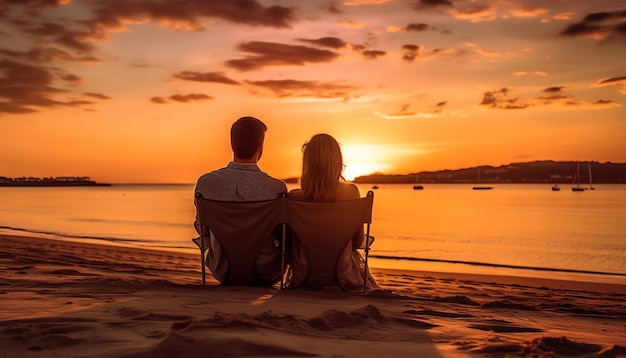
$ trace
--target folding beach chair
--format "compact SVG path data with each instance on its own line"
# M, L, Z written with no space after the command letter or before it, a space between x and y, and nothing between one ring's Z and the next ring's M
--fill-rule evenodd
M208 248L208 240L202 240L203 237L208 237L210 230L218 241L228 261L229 268L227 276L222 285L239 285L254 286L261 285L262 281L257 271L256 259L260 249L266 240L273 240L275 227L280 224L281 209L284 205L282 199L250 202L235 202L217 201L203 198L201 193L195 193L195 202L199 223L201 228L200 238L192 240L199 246L201 254L202 276L202 284L206 284L205 252ZM283 276L281 271L281 285ZM282 225L284 235L284 225Z
M372 219L373 199L374 195L373 191L369 191L365 197L353 200L332 202L314 202L289 199L287 203L287 222L293 232L297 237L307 253L309 260L309 270L307 276L298 287L317 289L328 286L341 286L337 276L337 265L339 256L358 230L365 225L364 266L363 276L364 280L363 293L367 287L368 259L369 249L374 238L369 235Z

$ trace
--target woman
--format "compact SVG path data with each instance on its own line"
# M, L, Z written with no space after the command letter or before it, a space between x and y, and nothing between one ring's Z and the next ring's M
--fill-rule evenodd
M303 162L300 189L294 189L289 192L289 197L305 200L328 202L357 199L361 197L358 188L355 184L346 182L341 173L344 167L339 143L331 136L327 134L316 134L302 146L303 156ZM359 291L363 289L363 280L364 260L356 250L364 241L363 226L355 234L352 241L346 246L339 258L337 266L338 280L343 289L350 291ZM296 237L293 243L291 263L288 273L287 282L287 287L297 287L305 278L307 274L309 263L306 252ZM381 289L367 271L367 290Z

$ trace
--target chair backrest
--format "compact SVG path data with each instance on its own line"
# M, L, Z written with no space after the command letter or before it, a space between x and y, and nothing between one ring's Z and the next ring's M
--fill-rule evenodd
M369 234L369 225L372 221L373 192L369 191L366 197L354 200L331 202L314 202L289 199L287 203L287 222L308 254L309 262L309 268L308 275L298 287L318 289L327 286L340 286L337 275L337 265L339 257L342 252L358 230L362 229L364 224L368 225L367 234Z
M228 261L229 271L222 285L258 285L261 281L257 271L256 258L264 242L272 239L274 229L280 223L281 209L282 203L278 200L274 200L250 202L229 202L206 199L196 193L195 201L198 222L201 228L201 238L209 234L205 230L210 230L218 241Z

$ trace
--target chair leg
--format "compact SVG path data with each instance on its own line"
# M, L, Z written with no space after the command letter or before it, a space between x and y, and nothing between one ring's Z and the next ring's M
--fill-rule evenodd
M368 261L369 250L370 242L369 243L370 237L370 225L369 223L365 226L367 227L365 235L366 246L365 247L364 269L363 278L364 281L363 286L363 293L366 293L367 289Z
M281 242L282 240L281 249L281 276L280 289L284 289L284 282L285 266L286 244L286 224L282 224L282 235Z
M200 234L200 255L201 259L200 261L201 265L202 279L202 285L206 285L206 277L205 256L204 237L205 232L204 228L202 228Z
M202 285L206 285L206 270L204 262L205 259L204 250L201 250L200 255L201 259L202 277Z

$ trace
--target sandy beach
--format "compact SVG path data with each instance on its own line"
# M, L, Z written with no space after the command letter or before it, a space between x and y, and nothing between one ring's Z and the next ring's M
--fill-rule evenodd
M208 275L208 285L201 286L198 255L83 243L21 236L0 235L0 357L197 357L290 356L379 357L383 356L442 357L524 356L533 357L626 357L626 285L533 279L513 277L372 269L372 274L385 291L368 294L347 294L334 287L320 291L282 290L275 288L221 287Z

